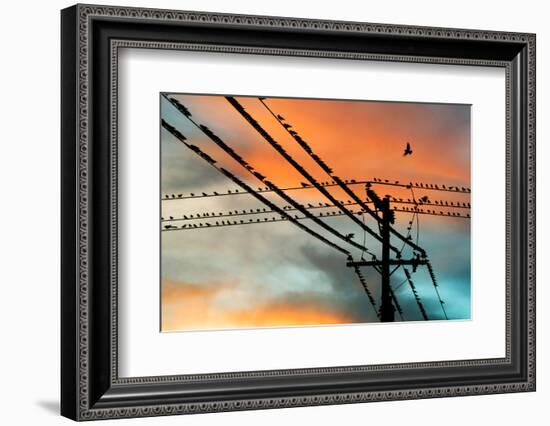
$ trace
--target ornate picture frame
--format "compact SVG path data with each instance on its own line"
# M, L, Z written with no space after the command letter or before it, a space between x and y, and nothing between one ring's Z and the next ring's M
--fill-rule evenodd
M535 390L535 34L347 22L87 5L76 5L61 12L62 84L62 114L61 131L62 189L61 376L61 414L74 420L88 420L379 401L531 391ZM506 335L505 357L463 360L343 366L334 364L321 368L291 369L120 378L118 348L118 222L117 127L118 55L120 48L183 50L195 51L378 61L496 67L506 70Z

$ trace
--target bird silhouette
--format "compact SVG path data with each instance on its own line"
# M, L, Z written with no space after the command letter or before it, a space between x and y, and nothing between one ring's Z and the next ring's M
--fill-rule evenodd
M410 146L410 144L411 143L407 142L406 147L404 151L404 152L403 156L412 155L413 152Z
M279 120L285 120L284 117L278 114L277 117Z

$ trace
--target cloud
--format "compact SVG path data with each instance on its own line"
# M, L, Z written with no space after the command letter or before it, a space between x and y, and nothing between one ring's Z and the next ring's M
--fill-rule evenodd
M352 318L346 313L333 309L312 297L297 299L292 301L285 299L268 301L257 304L251 302L249 306L238 308L233 308L223 303L227 300L239 296L238 286L232 285L218 285L200 286L179 282L164 280L162 284L162 331L173 331L207 329L224 329L239 328L334 324L344 324L353 322Z

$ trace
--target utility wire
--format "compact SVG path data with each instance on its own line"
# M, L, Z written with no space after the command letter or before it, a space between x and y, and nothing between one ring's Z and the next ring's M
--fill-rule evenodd
M213 193L196 194L192 193L187 195L180 193L166 194L160 198L163 201L173 201L189 199L198 199L206 197L217 197L241 195L245 195L249 193L235 189L227 189L211 192ZM424 204L434 205L444 207L459 207L470 208L470 203L456 201L442 200L436 200L433 202ZM366 180L362 180L346 179L343 181L346 185L350 186L362 184L372 184L376 182ZM295 191L313 189L317 189L310 185L305 186L296 186L283 188L279 188L284 191ZM326 188L340 186L335 182L319 182L319 185ZM267 187L260 187L256 191L265 193L274 192ZM403 201L403 199L399 199L395 197L390 197L391 201Z
M169 223L181 221L193 221L202 220L201 224L185 226L182 227L165 225L165 230L175 231L176 230L188 230L220 226L244 225L258 223L269 223L285 221L289 220L288 217L278 218L280 217L273 217L261 219L250 219L247 221L242 220L230 222L231 221L223 221L226 223L214 224L210 222L205 222L205 220L212 220L231 217L233 218L241 216L258 215L266 213L272 213L281 214L276 210L264 212L216 216L202 217L195 217L167 219L162 220L163 223ZM332 211L334 212L321 213L317 214L315 218L323 218L347 216L346 214L339 211ZM294 215L294 220L311 220L312 214L305 216ZM365 212L361 210L359 211L352 211L351 213L359 216ZM465 216L452 216L442 215L446 217L469 219ZM424 214L437 215L439 214L427 213L419 211L418 214ZM353 240L346 239L349 244Z
M447 312L446 311L445 307L445 303L442 299L439 292L438 285L433 269L431 264L428 259L426 265L433 284L438 299L444 315L445 319L448 320Z
M162 222L204 219L214 217L228 217L248 215L256 215L275 212L271 210L264 209L237 210L226 212L221 212L217 213L213 212L202 212L191 214L182 214L181 217L174 217L171 219L162 218ZM331 208L336 208L337 206L331 204L325 203L324 204L315 206L308 202L308 206L304 206L305 209L310 210L326 209ZM354 202L340 202L340 205L349 206L357 206L358 204ZM286 206L282 208L287 211L297 211L297 209L291 206ZM419 209L413 212L413 220L417 213L429 213ZM442 212L438 215L446 216L446 212ZM406 210L401 209L395 211L404 212ZM373 204L370 200L367 204ZM461 217L467 217L467 216L461 214ZM406 238L410 235L409 231ZM406 247L404 243L402 247ZM418 234L417 239L418 241Z
M314 153L311 147L294 131L290 131L291 126L282 120L280 115L274 113L262 99L259 100L269 112L273 115L280 125L284 127L287 132L304 150L325 172L335 182L367 212L371 216L380 224L382 219L375 213L358 197L356 193L349 188L339 177L334 175L332 170L318 155ZM393 227L389 227L391 233L422 254L422 256L426 256L425 250L407 239ZM395 252L398 253L398 249L392 246L389 247Z
M413 294L418 307L424 320L429 320L429 318L425 309L423 305L420 297L417 292L416 287L413 282L411 276L411 275L408 269L404 267L403 269L410 287Z
M227 96L226 99L233 107L277 152L314 187L353 221L380 242L382 242L382 238L365 224L352 214L329 192L321 185L317 181L314 177L297 162L292 156L288 154L280 144L274 140L272 136L255 120L235 98ZM364 250L369 252L368 248L364 245Z
M164 95L167 100L173 105L196 127L200 130L219 147L257 179L261 181L280 196L284 200L293 206L318 225L327 231L349 244L360 250L367 249L328 225L317 217L311 214L298 203L281 190L273 183L266 179L266 177L256 170L230 147L224 142L207 127L199 124L192 119L189 110L177 100L170 98ZM198 147L192 145L192 149L200 151ZM265 200L265 197L261 197Z
M187 147L209 163L210 165L233 181L236 184L246 191L251 193L256 199L269 207L273 210L278 212L282 216L293 223L298 227L319 240L349 257L350 256L350 252L336 244L304 225L300 223L294 218L276 205L261 195L253 191L252 188L228 171L220 167L215 165L215 161L210 157L207 158L201 154L202 151L199 152L189 144L185 142L186 138L176 129L163 120L162 121L162 126Z

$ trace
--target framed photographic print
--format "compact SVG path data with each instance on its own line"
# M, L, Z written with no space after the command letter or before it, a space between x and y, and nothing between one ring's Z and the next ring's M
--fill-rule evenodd
M535 39L533 34L115 7L77 5L62 11L62 415L77 420L116 418L527 391L535 391Z

